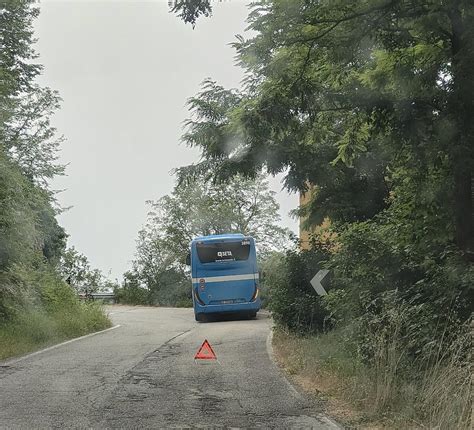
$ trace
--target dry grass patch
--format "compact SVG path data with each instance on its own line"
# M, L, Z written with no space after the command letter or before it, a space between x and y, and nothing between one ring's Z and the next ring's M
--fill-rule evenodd
M338 330L319 336L299 337L277 329L272 340L277 361L300 388L316 397L324 406L327 413L350 428L371 429L413 429L466 430L470 429L472 401L470 368L467 360L461 353L464 348L448 348L431 363L413 363L412 378L407 377L407 369L402 373L399 368L403 354L397 343L386 343L378 345L378 355L372 368L363 364L345 348L344 334Z

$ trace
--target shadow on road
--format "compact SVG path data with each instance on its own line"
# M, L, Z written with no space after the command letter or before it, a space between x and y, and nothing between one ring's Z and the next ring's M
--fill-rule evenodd
M200 323L212 323L226 321L233 321L250 320L261 319L262 317L260 314L255 317L240 313L222 313L220 314L205 314L205 320Z

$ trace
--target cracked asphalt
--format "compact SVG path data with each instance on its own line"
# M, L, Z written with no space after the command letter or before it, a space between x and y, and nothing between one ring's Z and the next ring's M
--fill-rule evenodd
M256 320L219 321L210 323L196 323L191 309L157 308L113 306L107 308L114 323L120 327L24 358L0 363L0 428L34 429L39 428L122 428L300 428L331 429L339 428L318 411L317 405L292 388L270 357L269 336L272 322L266 314L260 314ZM195 362L192 358L204 339L209 339L219 361Z

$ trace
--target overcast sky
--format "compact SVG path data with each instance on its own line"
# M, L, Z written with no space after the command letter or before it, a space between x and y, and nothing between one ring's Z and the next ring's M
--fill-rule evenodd
M147 213L146 200L157 199L171 191L174 181L169 170L198 160L199 153L179 143L183 120L189 116L184 103L198 91L203 78L211 77L226 87L239 87L243 71L234 65L234 50L228 45L236 34L243 34L247 12L245 2L235 0L214 4L214 17L201 19L194 30L169 12L166 0L130 1L40 0L41 13L35 24L39 61L45 68L39 82L59 91L63 99L62 109L54 116L53 123L66 138L61 154L61 162L68 163L67 176L55 180L53 188L66 190L58 196L63 207L73 207L58 218L70 236L69 243L87 256L93 266L119 280L133 258L137 233L143 224ZM297 196L281 192L280 180L271 180L281 206L282 223L296 232L296 223L287 213L297 205Z

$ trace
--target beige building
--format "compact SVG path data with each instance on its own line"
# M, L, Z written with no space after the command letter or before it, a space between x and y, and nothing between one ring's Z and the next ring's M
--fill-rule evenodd
M326 247L329 251L334 252L338 251L339 246L337 242L337 235L331 228L331 222L329 218L325 218L321 224L311 227L313 228L308 229L304 227L305 219L300 216L299 223L299 228L300 250L307 250L311 248L311 238L316 239L321 244ZM310 202L312 194L315 190L315 187L311 186L306 193L300 193L299 202L300 207Z
M306 250L310 248L310 231L304 228L303 226L305 219L300 216L299 223L299 227L300 249ZM310 200L312 189L311 187L306 193L300 193L299 199L299 203L300 207L308 203Z

